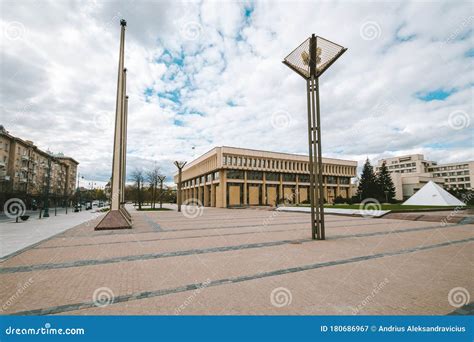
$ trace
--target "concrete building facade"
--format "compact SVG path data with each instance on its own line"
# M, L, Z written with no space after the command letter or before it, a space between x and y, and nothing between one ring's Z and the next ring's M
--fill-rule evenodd
M405 200L410 197L427 183L431 181L441 186L447 190L460 189L473 190L474 165L473 161L446 164L439 164L434 161L425 160L423 154L414 154L379 160L375 171L378 172L383 162L385 161L395 186L396 192L396 200Z
M291 203L301 203L309 201L309 183L308 156L231 147L223 146L214 148L185 166L182 173L182 200L197 199L205 206L218 207L273 205L284 199ZM337 159L323 158L324 192L326 201L332 203L337 196L347 198L351 197L351 178L356 176L357 162ZM176 184L178 180L176 174L174 178Z
M52 197L70 197L74 193L78 162L72 158L62 155L53 155L38 148L33 142L21 139L13 136L0 125L0 194L17 193L33 196L40 196L44 191L47 182L47 178L49 167L48 160L51 159L50 193Z
M469 161L465 162L451 163L445 164L435 165L428 167L428 171L432 173L433 177L437 177L444 180L444 188L448 190L453 189L461 189L474 190L474 161Z

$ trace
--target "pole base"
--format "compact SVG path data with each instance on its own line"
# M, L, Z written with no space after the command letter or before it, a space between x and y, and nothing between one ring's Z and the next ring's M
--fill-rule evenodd
M121 208L118 210L113 210L109 211L106 215L98 224L95 228L95 230L104 230L125 229L131 229L132 227L131 220L128 219L124 211L129 215L125 208Z

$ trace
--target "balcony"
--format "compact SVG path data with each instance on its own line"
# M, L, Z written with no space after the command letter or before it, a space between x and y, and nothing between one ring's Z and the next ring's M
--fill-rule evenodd
M20 177L19 179L19 183L26 183L27 182L27 178L25 177Z
M26 166L22 166L21 165L20 170L23 171L27 172L28 171L28 167Z
M21 158L22 160L27 161L29 160L29 156L27 155L22 155Z
M6 168L6 162L4 161L0 161L0 170L2 168Z

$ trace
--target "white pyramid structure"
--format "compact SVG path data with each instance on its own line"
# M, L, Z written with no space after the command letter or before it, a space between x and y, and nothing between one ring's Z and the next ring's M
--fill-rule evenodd
M445 206L463 206L467 205L455 197L438 185L432 181L430 181L426 184L406 201L401 205L422 205Z

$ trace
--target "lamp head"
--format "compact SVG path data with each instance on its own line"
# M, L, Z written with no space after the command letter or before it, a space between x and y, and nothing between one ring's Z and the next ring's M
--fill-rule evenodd
M301 76L306 79L313 77L318 77L328 69L347 49L339 45L328 40L313 34L312 36L308 38L294 50L284 59L283 63Z

